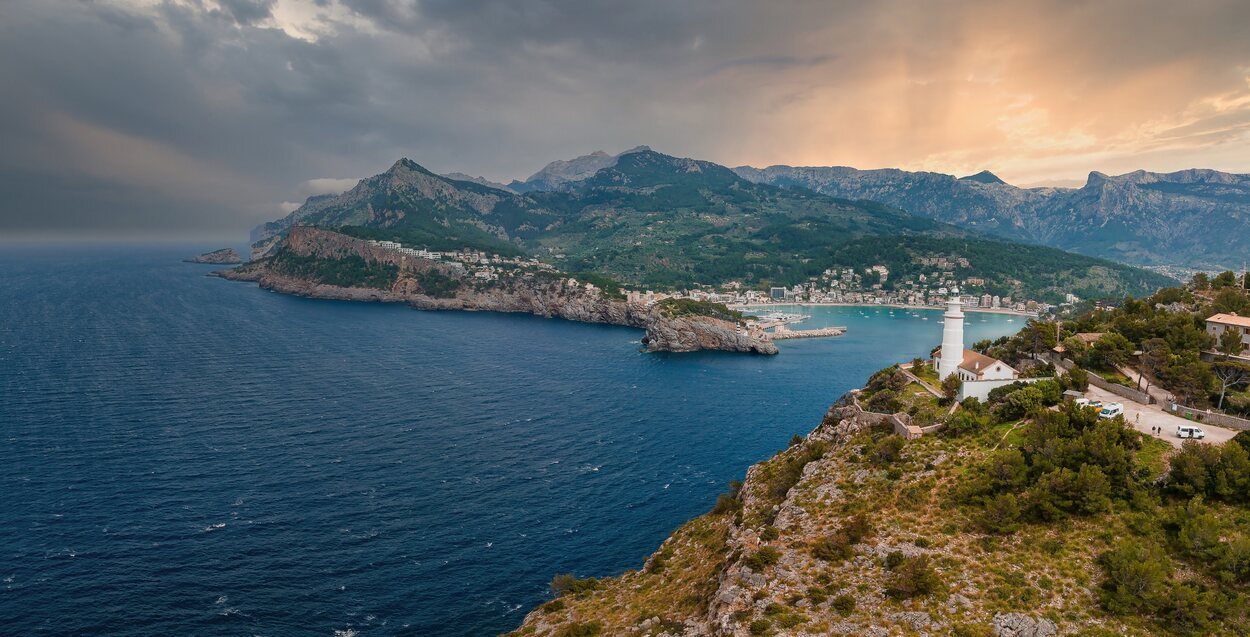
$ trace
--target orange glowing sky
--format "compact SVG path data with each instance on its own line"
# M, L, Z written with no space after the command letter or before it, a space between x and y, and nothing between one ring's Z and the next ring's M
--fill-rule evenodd
M735 118L755 123L717 151L730 163L890 167L967 174L987 167L1014 184L1081 180L1092 169L1114 174L1139 169L1163 171L1200 166L1245 173L1250 165L1250 3L963 3L878 3L847 20L832 21L789 45L816 61L780 72L747 68L691 88L734 102ZM738 90L759 83L764 90Z
M736 165L840 165L938 171L962 175L988 169L1015 185L1082 183L1089 172L1169 171L1195 167L1250 173L1250 2L1150 0L1000 2L895 0L815 2L536 0L13 0L0 4L0 79L7 91L0 108L0 231L78 227L225 230L273 218L308 196L378 172L403 155L439 172L459 171L502 181L525 177L553 159L647 144L662 152Z

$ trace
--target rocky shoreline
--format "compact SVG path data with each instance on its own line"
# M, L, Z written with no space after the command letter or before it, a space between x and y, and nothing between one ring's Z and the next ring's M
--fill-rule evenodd
M388 289L332 285L281 272L268 260L253 262L241 267L212 273L227 280L255 282L262 288L286 294L321 299L404 303L419 310L444 310L517 312L581 322L627 326L646 330L641 342L648 352L686 352L709 350L773 355L778 351L771 339L751 334L732 322L701 316L669 318L653 308L607 297L601 290L591 290L562 278L518 278L505 284L461 285L453 295L437 296L429 294L422 286L422 276L432 273L457 280L469 280L458 264L439 262L397 254L360 239L318 228L295 227L283 242L284 248L301 257L336 259L356 256L371 262L394 265L399 274Z

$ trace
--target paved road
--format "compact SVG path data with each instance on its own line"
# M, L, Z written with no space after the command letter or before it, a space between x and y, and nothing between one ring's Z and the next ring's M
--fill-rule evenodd
M1151 426L1162 426L1162 434L1152 434L1169 442L1179 448L1184 440L1176 437L1177 426L1182 424L1191 425L1196 423L1163 411L1158 405L1144 405L1121 397L1091 385L1086 393L1086 397L1104 402L1117 402L1124 405L1126 422L1143 433L1152 435ZM1222 444L1236 435L1237 431L1203 423L1197 425L1207 434L1203 442L1215 444Z

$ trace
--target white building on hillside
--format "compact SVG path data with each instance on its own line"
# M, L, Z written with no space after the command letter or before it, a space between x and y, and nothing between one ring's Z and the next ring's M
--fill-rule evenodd
M1213 337L1218 339L1225 330L1231 330L1241 335L1243 343L1250 350L1250 317L1244 317L1234 313L1218 313L1206 319L1207 331Z
M1006 363L964 347L964 315L958 291L953 289L947 301L947 308L944 316L942 345L933 352L933 364L940 379L944 380L951 375L956 375L962 382L959 400L972 396L985 401L992 389L1021 380L1019 372ZM1041 379L1023 379L1028 383Z

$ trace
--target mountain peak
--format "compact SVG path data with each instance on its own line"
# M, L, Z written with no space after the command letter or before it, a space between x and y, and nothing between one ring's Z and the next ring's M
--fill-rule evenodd
M423 167L407 157L403 157L396 161L386 172L389 174L393 174L399 172L411 171L424 172L429 172Z
M599 150L567 160L552 161L523 182L515 182L509 186L521 191L555 189L569 183L583 180L591 177L600 170L616 165L620 157L630 154L652 151L648 146L638 146L614 155Z
M1106 183L1108 179L1110 179L1109 175L1098 171L1091 171L1088 176L1085 188L1095 187L1099 187Z
M1007 185L1006 182L993 173L988 170L983 170L975 174L958 178L963 181L970 181L989 184L996 184Z

